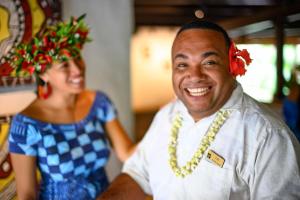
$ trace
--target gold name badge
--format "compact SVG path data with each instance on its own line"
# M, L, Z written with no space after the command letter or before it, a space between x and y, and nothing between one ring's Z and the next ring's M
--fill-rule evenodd
M207 154L207 158L217 165L222 168L224 164L225 160L225 159L213 151L211 150L209 150Z

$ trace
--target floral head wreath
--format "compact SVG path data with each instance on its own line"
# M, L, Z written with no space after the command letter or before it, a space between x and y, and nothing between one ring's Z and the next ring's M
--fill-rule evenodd
M230 72L235 78L238 74L239 75L241 76L245 74L246 70L246 68L245 67L249 65L252 61L252 60L249 53L246 49L240 50L238 49L233 41L232 40L230 45L229 52L229 56L230 68Z
M14 51L10 56L5 58L7 62L6 67L11 67L10 74L12 76L26 76L34 74L38 74L42 73L55 61L60 62L64 62L72 58L79 56L84 43L91 40L87 36L89 32L87 25L83 21L85 15L83 15L78 18L71 17L70 22L60 22L53 26L49 26L45 29L41 35L33 38L30 42L26 44L22 43L15 47Z

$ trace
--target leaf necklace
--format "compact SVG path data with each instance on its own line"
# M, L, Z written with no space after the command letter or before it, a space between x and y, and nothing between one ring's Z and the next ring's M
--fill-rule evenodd
M186 176L192 173L198 165L200 162L204 154L213 141L214 141L215 137L219 130L228 118L232 111L230 110L220 110L219 112L218 110L216 117L213 121L205 135L196 151L192 157L190 161L189 161L183 166L178 166L177 156L176 154L177 150L178 138L178 132L182 125L182 118L179 113L177 113L174 119L172 124L170 142L168 146L169 158L169 164L172 170L178 178L179 177L183 178Z

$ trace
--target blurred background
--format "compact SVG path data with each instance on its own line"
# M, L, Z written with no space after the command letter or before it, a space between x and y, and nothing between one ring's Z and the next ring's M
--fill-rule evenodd
M247 94L268 105L282 117L282 100L291 93L289 86L296 67L300 65L300 0L294 0L134 0L10 0L0 0L0 125L0 199L15 199L15 185L7 149L6 137L11 117L29 104L35 97L35 82L34 77L16 79L9 76L2 57L9 54L12 47L21 42L27 41L47 24L52 24L62 19L66 20L73 16L79 16L86 12L86 20L90 27L93 42L86 44L83 54L87 67L86 80L88 88L101 90L107 93L118 109L119 117L133 140L139 141L145 133L153 117L157 110L175 97L171 86L171 45L179 26L187 22L201 17L218 23L226 29L240 49L247 48L253 60L245 76L238 79ZM107 168L110 179L114 178L120 171L122 165L113 155ZM299 84L300 77L295 76Z

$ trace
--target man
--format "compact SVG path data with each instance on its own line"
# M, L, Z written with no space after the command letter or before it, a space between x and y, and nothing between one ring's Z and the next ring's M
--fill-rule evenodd
M112 184L108 190L100 199L145 199L145 194L152 195L155 200L222 200L226 199L237 200L250 199L254 200L265 199L300 199L299 154L299 144L292 135L286 125L260 104L244 93L241 86L235 79L235 75L242 75L245 71L244 66L251 61L249 56L245 50L239 51L231 42L226 32L216 24L205 21L196 21L185 25L179 30L172 47L172 73L173 87L178 99L162 108L155 117L150 128L134 154L124 165L123 172Z

